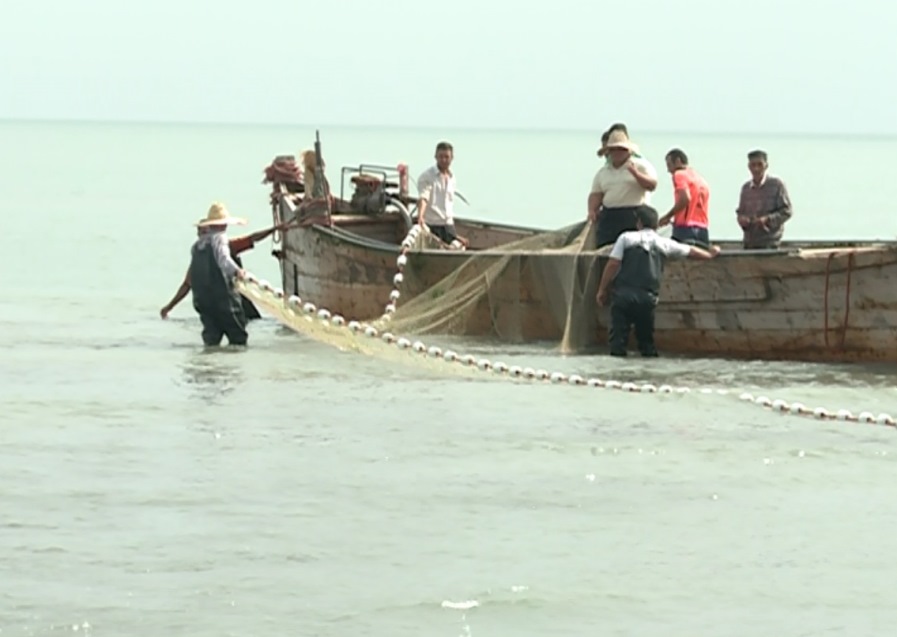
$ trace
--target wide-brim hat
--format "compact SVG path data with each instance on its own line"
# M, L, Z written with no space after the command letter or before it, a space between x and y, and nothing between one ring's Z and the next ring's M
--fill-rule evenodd
M632 152L635 150L635 146L624 132L620 131L614 131L608 138L607 142L604 146L605 152L615 149L620 149Z
M195 224L197 227L201 227L225 225L244 225L248 222L242 218L232 216L225 206L219 202L215 202L210 207L206 217Z

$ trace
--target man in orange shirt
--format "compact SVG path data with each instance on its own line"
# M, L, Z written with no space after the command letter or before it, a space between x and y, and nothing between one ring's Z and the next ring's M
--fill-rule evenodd
M681 149L675 148L666 153L666 164L668 171L672 176L674 191L674 204L670 211L660 219L659 226L673 224L672 238L677 241L707 249L710 245L709 232L709 187L705 180L689 165L687 155Z
M230 255L241 268L242 263L238 255L253 248L255 243L263 240L276 231L284 231L290 225L289 221L257 232L240 237L236 237L229 240ZM161 318L166 319L171 310L184 299L191 290L191 286L188 272L173 298L160 311ZM260 318L259 312L249 300L241 296L242 305L248 321ZM205 228L201 225L198 229L197 235L201 235Z

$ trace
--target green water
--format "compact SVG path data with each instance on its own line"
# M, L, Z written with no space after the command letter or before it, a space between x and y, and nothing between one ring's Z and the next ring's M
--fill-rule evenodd
M895 512L890 504L894 430L776 415L726 395L637 395L565 386L485 383L335 350L284 330L268 319L253 324L247 352L202 353L197 318L186 300L166 322L157 315L184 275L195 220L218 198L259 229L271 219L261 171L276 154L300 152L314 140L311 130L257 127L1 123L0 204L7 265L0 301L0 404L2 408L0 531L0 629L3 635L42 635L75 630L98 635L586 635L880 635L897 617L889 598ZM473 205L461 213L506 222L555 228L582 219L598 141L591 134L327 129L321 131L331 182L341 164L410 162L414 175L429 163L435 143L445 137L455 145L457 184ZM660 171L665 150L680 145L711 184L711 232L719 239L738 237L733 214L749 148L763 146L790 189L796 213L785 235L805 239L890 238L895 234L886 173L897 142L869 140L644 135L635 139ZM537 348L473 348L479 354L510 363L623 380L730 388L836 409L897 412L892 368L663 359L562 358ZM244 257L253 273L278 280L268 241ZM671 201L670 184L663 178L653 202L663 212ZM473 600L480 605L465 612L442 604ZM835 164L849 150L864 161Z

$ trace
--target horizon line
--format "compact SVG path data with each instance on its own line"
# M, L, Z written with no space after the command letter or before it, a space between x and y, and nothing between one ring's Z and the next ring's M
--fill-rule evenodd
M538 126L530 127L441 125L373 124L353 124L333 122L323 122L315 124L299 122L217 121L140 119L126 118L101 119L97 118L43 117L38 118L1 116L0 123L53 124L95 124L167 126L250 127L273 128L282 127L316 129L328 128L345 129L432 130L439 128L452 131L491 132L526 132L549 133L553 132L595 134L599 133L600 128L591 129L576 127ZM683 129L677 130L644 128L639 134L668 135L720 135L743 136L749 135L799 137L853 137L891 139L897 137L897 133L882 133L847 131L773 131L751 130L740 131L726 130L693 130Z

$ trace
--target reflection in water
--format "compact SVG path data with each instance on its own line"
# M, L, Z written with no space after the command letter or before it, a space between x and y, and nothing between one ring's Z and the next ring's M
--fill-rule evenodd
M245 347L207 347L198 351L194 350L184 363L182 367L184 384L190 386L195 397L205 402L212 403L231 392L244 381L242 361L235 357L247 352Z

